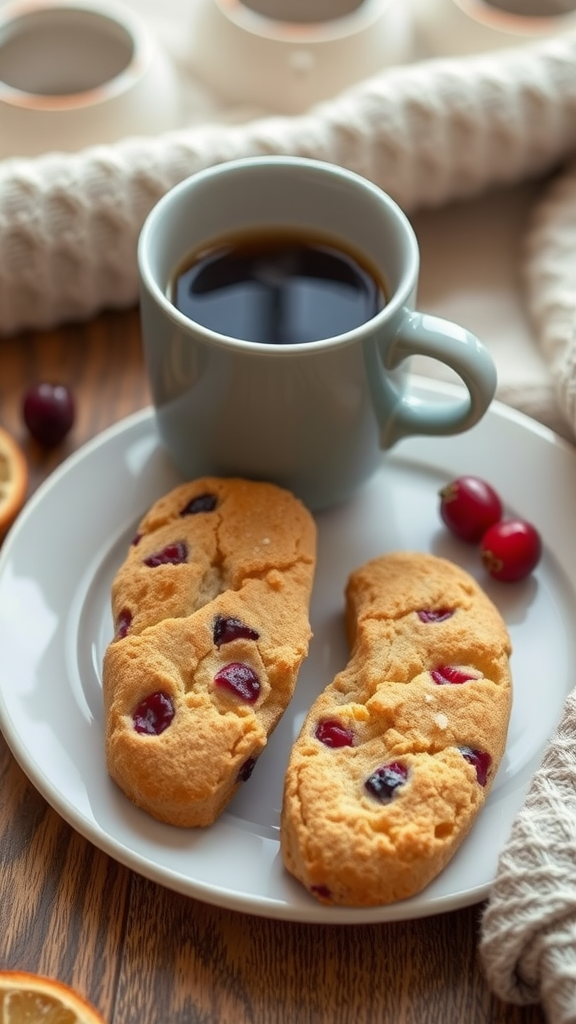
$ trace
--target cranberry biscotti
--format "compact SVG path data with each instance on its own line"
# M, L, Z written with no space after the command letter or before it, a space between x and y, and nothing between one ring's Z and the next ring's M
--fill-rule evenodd
M511 704L510 639L500 613L472 577L452 562L426 554L397 552L377 558L352 573L347 584L347 622L352 654L347 666L314 702L293 748L286 776L281 828L281 845L285 867L323 903L364 906L387 904L418 893L444 868L469 830L485 800L505 748Z
M274 485L237 479L203 478L178 487L155 503L141 521L124 563L113 580L112 605L115 634L104 655L103 674L107 767L111 776L134 803L162 821L181 826L206 826L213 822L250 772L292 696L301 662L307 653L310 635L308 612L316 558L316 527L311 514L292 494Z

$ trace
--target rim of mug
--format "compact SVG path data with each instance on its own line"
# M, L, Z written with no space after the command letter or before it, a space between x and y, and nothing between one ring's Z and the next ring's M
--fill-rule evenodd
M419 269L420 258L418 242L413 228L405 213L393 198L368 179L336 164L300 157L267 155L236 159L209 167L197 172L180 182L162 196L151 210L145 220L138 239L137 258L141 283L175 325L187 331L192 322L197 337L221 347L260 355L274 353L277 358L288 357L295 352L312 356L321 351L356 343L371 335L375 325L384 324L401 313L414 289ZM386 209L404 226L411 259L391 297L380 311L368 320L349 331L322 339L285 345L250 341L218 333L187 316L178 309L157 282L149 266L147 251L148 240L158 219L167 207L188 191L193 181L246 168L264 166L300 167L311 169L321 174L331 174L371 192Z
M487 0L452 0L455 6L461 10L468 18L487 28L510 35L541 35L543 31L548 32L557 31L559 25L569 23L576 20L576 5L573 10L554 14L531 15L519 14L500 8Z
M241 0L211 0L226 19L244 31L264 38L304 43L309 42L325 43L359 33L369 31L378 20L384 16L394 4L396 0L361 0L355 8L346 14L333 18L319 21L299 22L274 18L260 12Z
M83 90L67 93L40 93L11 85L0 77L0 104L17 108L44 111L61 111L91 107L127 92L139 81L153 60L154 48L153 40L145 25L136 14L129 9L108 1L92 3L81 0L56 0L52 3L44 0L15 0L0 9L0 53L4 43L17 34L20 26L26 31L29 26L39 28L50 20L59 19L63 21L69 16L71 24L86 20L86 31L90 30L87 19L100 20L103 26L108 25L112 33L123 34L128 42L129 57L125 65L115 74L96 85Z

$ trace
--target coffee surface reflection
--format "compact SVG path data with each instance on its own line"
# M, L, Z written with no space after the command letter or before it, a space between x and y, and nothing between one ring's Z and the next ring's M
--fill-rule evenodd
M175 275L170 296L175 306L193 321L217 333L242 340L265 344L292 345L334 337L355 329L374 317L386 303L383 284L360 257L324 238L283 231L247 234L223 240L214 246L190 254Z

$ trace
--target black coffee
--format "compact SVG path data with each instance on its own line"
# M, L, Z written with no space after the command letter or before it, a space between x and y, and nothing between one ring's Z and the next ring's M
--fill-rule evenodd
M304 236L301 232L276 231L233 237L211 248L192 252L174 278L171 299L179 310L192 320L218 333L253 342L284 345L310 342L342 334L370 320L386 303L385 293L375 274L355 255L318 236Z

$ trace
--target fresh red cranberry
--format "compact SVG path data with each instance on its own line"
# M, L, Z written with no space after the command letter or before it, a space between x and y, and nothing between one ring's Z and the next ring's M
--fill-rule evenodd
M454 613L454 609L444 608L435 610L431 609L420 609L417 613L422 622L427 623L438 622L442 622L450 618Z
M187 545L183 542L176 542L168 545L160 551L154 553L143 560L144 564L149 567L156 567L167 564L180 564L186 562L188 554Z
M257 700L260 690L260 681L252 668L244 663L234 662L228 664L218 671L214 678L215 686L226 689L248 703L253 703Z
M465 475L454 480L439 491L440 501L440 514L443 521L450 530L466 542L475 543L479 541L486 530L502 518L502 502L495 490L485 481L475 476Z
M171 697L159 690L145 698L137 707L133 714L134 730L140 734L159 735L170 725L174 717L174 708Z
M184 516L196 514L203 512L211 512L216 508L217 502L217 497L209 493L205 493L191 499L185 507L180 511L180 516Z
M75 416L75 403L71 392L66 385L44 382L36 384L28 389L24 396L22 406L22 413L24 421L32 437L41 445L46 448L51 448L60 443L72 427Z
M214 643L218 648L222 645L231 642L236 639L241 638L257 641L259 638L259 633L255 630L245 624L239 618L230 618L219 616L215 620L213 632L213 639Z
M463 746L459 748L462 755L470 764L474 766L476 770L478 784L484 787L486 785L488 774L492 761L491 757L487 752L466 746Z
M471 680L479 678L478 675L469 672L465 672L457 667L446 665L442 665L432 670L431 675L435 683L439 685L444 685L449 684L454 685L463 684Z
M119 613L116 623L115 639L120 639L125 638L129 630L132 623L132 615L129 609L123 608Z
M251 757L244 762L239 771L237 777L237 782L246 782L251 776L255 766L257 758Z
M366 790L381 803L389 803L393 798L397 789L406 782L408 774L406 766L399 762L391 762L380 767L366 780L365 785Z
M481 559L487 571L495 579L506 582L516 582L528 576L538 564L542 553L542 543L539 533L533 525L521 518L502 520L486 531L482 538L481 547Z
M353 745L354 734L352 730L345 727L337 719L328 719L318 722L315 732L315 737L326 746L333 748L337 748Z

